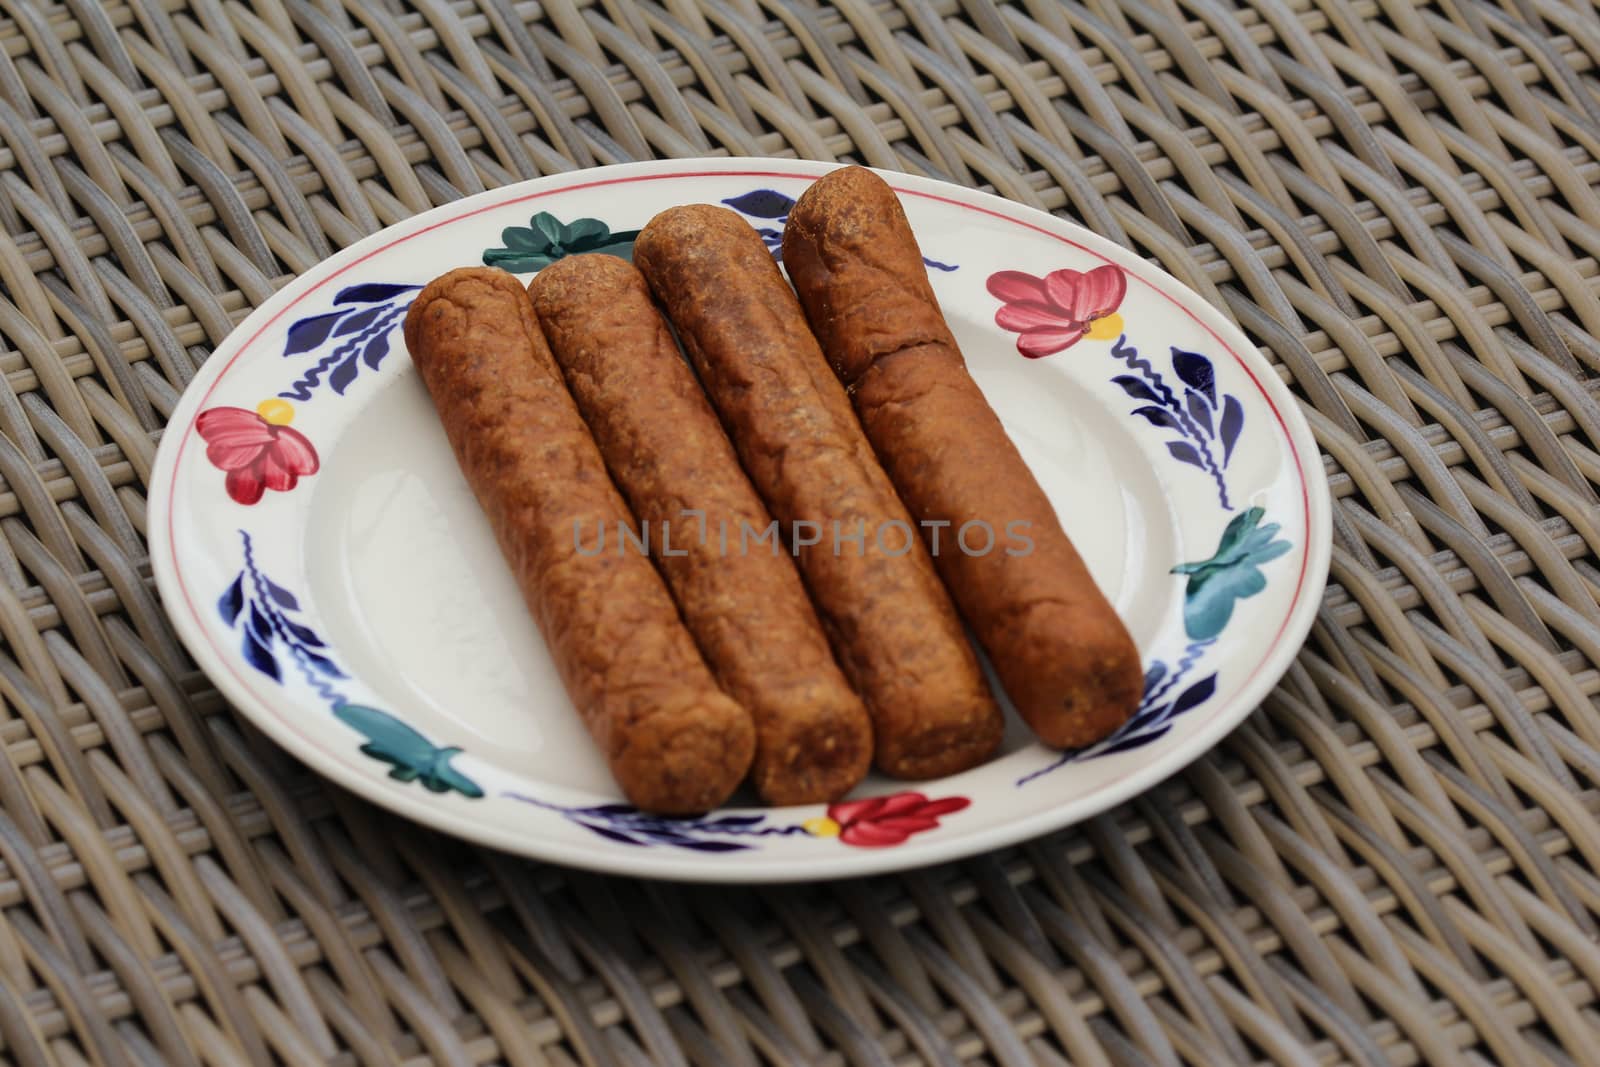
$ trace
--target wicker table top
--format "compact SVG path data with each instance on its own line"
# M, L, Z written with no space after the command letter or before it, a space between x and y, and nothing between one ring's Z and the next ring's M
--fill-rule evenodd
M0 2L0 695L0 1060L21 1064L1153 1064L1600 1063L1600 558L1600 18L1592 0L939 0L598 0L196 0L189 2ZM181 654L154 597L145 548L146 480L163 421L195 368L236 322L299 271L378 227L461 195L528 176L632 158L722 153L844 159L930 174L1064 214L1152 258L1234 317L1295 388L1322 446L1336 502L1332 577L1313 637L1284 682L1244 727L1178 778L1094 822L1013 850L904 877L786 889L707 889L612 880L514 861L421 832L312 777L235 716Z

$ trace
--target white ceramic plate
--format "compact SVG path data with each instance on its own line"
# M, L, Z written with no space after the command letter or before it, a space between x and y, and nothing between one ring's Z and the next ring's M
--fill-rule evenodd
M330 779L417 821L499 848L574 866L642 876L709 881L775 881L859 875L959 858L1065 826L1132 796L1192 761L1247 715L1285 670L1310 627L1325 582L1330 542L1329 500L1316 446L1288 391L1237 329L1174 280L1109 242L1049 215L936 181L890 174L929 261L934 287L971 368L1139 644L1148 668L1144 707L1120 734L1089 750L1064 754L1033 744L1014 716L1002 754L983 768L913 787L874 776L845 804L785 809L733 806L692 821L650 818L627 808L578 720L451 453L405 350L399 323L418 286L451 267L490 262L526 276L561 255L598 250L628 255L633 233L662 208L692 202L724 203L745 214L775 248L789 204L828 164L721 158L634 164L537 179L442 206L371 237L310 270L248 318L212 356L181 401L160 448L149 501L151 553L160 591L184 643L228 698L276 741Z

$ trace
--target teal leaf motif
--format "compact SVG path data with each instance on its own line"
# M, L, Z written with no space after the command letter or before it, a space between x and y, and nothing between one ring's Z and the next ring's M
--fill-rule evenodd
M1260 525L1265 509L1253 507L1236 515L1224 530L1215 554L1208 560L1179 564L1171 573L1189 576L1185 592L1184 619L1186 635L1193 641L1209 640L1219 636L1229 622L1237 601L1258 594L1266 588L1267 581L1259 567L1291 551L1291 542L1275 538L1281 526L1276 523Z
M539 212L531 217L526 227L508 227L501 232L502 247L486 249L482 256L484 264L516 273L537 271L566 256L587 253L603 252L631 260L633 243L640 232L636 230L612 232L607 224L595 218L581 218L565 224L548 212Z
M611 235L608 226L599 220L591 218L579 218L566 227L561 239L566 244L587 247L594 247L596 242L603 244L611 241Z
M546 247L559 244L562 240L564 227L553 215L547 212L540 212L533 216L530 221L531 225L544 240Z
M413 728L387 712L363 705L344 703L334 708L334 715L370 740L360 749L364 754L390 764L390 777L402 782L416 781L432 792L443 793L453 790L474 799L483 797L483 791L473 780L451 765L451 759L462 751L457 747L438 747Z

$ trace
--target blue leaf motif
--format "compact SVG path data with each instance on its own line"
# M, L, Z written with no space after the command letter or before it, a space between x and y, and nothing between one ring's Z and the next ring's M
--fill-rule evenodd
M372 303L385 302L402 293L417 290L420 286L409 284L377 283L361 283L341 289L332 302L336 305L351 303Z
M1118 375L1111 380L1133 399L1155 404L1159 404L1159 399L1156 393L1140 378L1132 375Z
M420 289L416 284L364 283L342 289L334 299L335 310L301 320L289 328L284 356L322 351L322 355L278 396L308 402L327 374L327 384L335 384L341 394L361 368L351 360L363 354L367 366L376 369L389 348L389 334L411 304L395 297Z
M242 647L245 658L251 665L277 682L281 682L281 672L277 661L268 647L260 642L247 628L243 638Z
M327 380L336 394L343 395L348 386L353 383L359 371L360 363L359 354L353 354L335 368Z
M279 605L291 611L298 611L300 606L294 595L263 576L262 580L269 596Z
M302 608L294 595L273 581L258 568L253 550L253 542L248 532L241 530L240 535L244 545L244 567L237 582L239 603L236 618L243 618L241 646L245 660L280 683L285 681L285 670L298 674L313 691L335 710L346 703L346 699L329 680L346 677L314 630L292 616Z
M730 198L723 199L722 203L746 215L757 218L778 220L785 219L795 204L795 200L774 190L766 189L758 189Z
M1181 462L1197 467L1203 466L1200 456L1196 449L1188 442L1169 442L1166 447L1173 458Z
M271 623L257 604L251 603L247 619L247 630L259 641L264 645L270 645L273 638L273 629Z
M637 846L645 845L646 843L624 833L605 827L580 822L581 825L600 836L622 844Z
M234 626L244 604L243 581L244 576L242 571L230 585L218 601L218 610L224 621L230 627Z
M783 260L782 231L762 227L758 232L775 261L781 264Z
M303 645L316 648L324 647L324 643L314 631L304 625L286 620L284 624L293 638Z
M309 664L326 676L333 678L343 678L347 676L332 661L317 653L302 648L299 653Z
M1185 394L1185 402L1187 410L1191 418L1207 436L1213 436L1213 430L1211 408L1201 395L1192 389L1188 389Z
M1218 398L1213 364L1206 356L1172 347L1172 372L1184 385L1180 390L1122 336L1112 343L1112 356L1134 373L1115 376L1111 380L1132 398L1149 401L1136 411L1157 427L1169 430L1180 439L1166 445L1174 459L1203 471L1215 485L1218 501L1225 513L1233 511L1217 438ZM1164 409L1170 419L1152 413Z
M389 331L385 330L376 334L366 345L362 354L362 359L366 366L374 370L378 369L382 360L387 354L390 348Z
M1149 744L1165 736L1171 730L1171 724L1167 723L1151 731L1128 735L1112 742L1103 748L1096 750L1096 755L1106 755L1133 750Z
M1215 694L1217 675L1213 674L1195 683L1173 702L1171 716L1175 717L1195 708L1202 704Z
M287 357L311 351L328 339L336 325L343 316L344 312L331 312L298 320L288 329L283 355Z
M331 354L322 358L304 372L288 389L278 392L280 397L304 402L312 398L313 390L320 382L322 374L339 359L339 349L335 349Z
M1134 410L1132 414L1144 418L1156 426L1181 432L1181 425L1176 417L1169 411L1163 407L1155 405L1148 405Z
M332 336L337 337L345 336L356 333L368 327L382 315L386 313L389 309L379 306L375 306L352 313L347 314L344 319L333 332Z
M758 847L743 841L772 836L811 836L803 824L767 825L767 814L729 814L696 818L665 817L648 814L629 804L608 804L589 806L567 806L508 791L501 795L560 814L570 822L607 839L637 846L659 846L704 852L732 852Z
M1144 675L1143 699L1147 699L1154 690L1167 675L1168 669L1165 663L1160 660L1153 660Z
M1243 426L1243 414L1242 407L1237 399L1231 395L1225 396L1219 424L1219 434L1223 447L1223 467L1228 464L1235 445Z
M590 814L607 817L628 816L636 816L642 814L635 806L627 804L604 804L577 810L583 814Z
M1171 705L1166 703L1156 703L1142 708L1118 730L1116 736L1135 734L1157 725L1166 719L1171 712Z
M1215 694L1217 676L1215 672L1199 681L1188 684L1176 699L1168 699L1168 694L1178 690L1193 668L1203 661L1214 640L1191 641L1176 662L1170 664L1162 659L1152 659L1146 669L1143 695L1136 713L1114 733L1100 742L1083 748L1062 752L1050 763L1024 775L1014 783L1021 787L1074 763L1143 747L1167 735L1176 719L1202 705Z
M1210 360L1204 356L1197 353L1185 351L1174 347L1172 351L1173 367L1178 377L1188 386L1204 394L1210 403L1215 404L1214 368Z

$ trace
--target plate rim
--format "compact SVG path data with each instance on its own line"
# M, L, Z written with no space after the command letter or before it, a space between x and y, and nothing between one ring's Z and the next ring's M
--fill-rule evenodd
M373 233L298 275L232 329L186 387L164 428L147 485L147 545L161 603L186 649L234 708L278 745L324 778L400 816L464 840L538 860L603 873L707 883L773 883L859 877L933 865L996 850L1083 822L1145 792L1203 756L1244 721L1286 672L1311 630L1328 577L1332 535L1331 495L1314 437L1298 402L1243 332L1178 278L1079 224L998 196L926 177L873 169L903 190L999 217L1076 246L1138 275L1215 337L1254 381L1284 431L1303 489L1307 523L1305 552L1294 599L1267 653L1230 700L1215 710L1182 745L1161 753L1093 793L966 834L936 835L892 849L849 849L800 858L757 853L680 855L664 849L612 850L540 835L474 816L475 800L418 791L383 776L353 773L348 763L293 728L214 645L182 580L171 522L180 460L198 414L234 363L300 298L396 243L449 223L551 193L645 178L713 176L816 178L846 163L761 157L715 157L640 161L543 176L485 191L432 208ZM942 779L905 786L931 790Z

